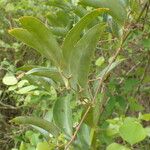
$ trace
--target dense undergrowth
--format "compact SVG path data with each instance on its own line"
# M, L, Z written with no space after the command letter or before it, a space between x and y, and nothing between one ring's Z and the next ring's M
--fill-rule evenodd
M95 0L33 0L0 0L0 40L0 102L0 149L5 150L54 150L56 149L75 150L150 150L150 66L150 0Z

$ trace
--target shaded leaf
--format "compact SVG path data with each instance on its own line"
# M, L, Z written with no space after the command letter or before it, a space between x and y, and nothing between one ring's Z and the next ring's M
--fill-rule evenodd
M34 75L41 76L50 78L57 82L58 80L58 82L63 80L62 79L58 70L59 69L52 67L54 68L39 67L41 68L34 68L30 70L25 74L27 75L31 74Z
M75 46L74 51L73 50L72 55L70 63L70 68L72 76L73 82L74 82L73 85L76 89L77 84L80 85L81 88L85 90L87 89L87 84L90 67L91 59L94 53L94 50L101 34L105 26L100 24L98 24L89 30L78 42Z
M50 133L56 137L59 136L59 129L52 123L43 119L35 117L20 116L18 117L17 117L11 120L11 122L14 122L18 124L27 124L36 126L41 128L45 130Z
M56 124L63 132L65 132L66 135L71 136L72 136L72 112L70 106L70 101L72 96L70 95L66 95L68 96L60 98L55 102L53 110L53 117Z

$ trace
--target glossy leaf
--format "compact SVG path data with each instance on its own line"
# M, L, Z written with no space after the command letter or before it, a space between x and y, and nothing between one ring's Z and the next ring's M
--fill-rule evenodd
M72 114L70 106L70 101L72 96L70 95L65 96L67 97L58 98L58 99L55 103L53 110L53 114L54 120L57 126L64 132L65 132L66 135L71 137L72 135Z
M129 143L133 145L134 144L135 144L145 139L146 135L146 131L145 130L139 122L138 122L134 119L130 118L126 118L124 121L123 125L120 127L119 132L121 137Z
M20 21L22 25L25 29L13 29L9 31L9 33L25 43L38 51L46 57L53 61L57 66L62 66L63 64L63 59L62 52L56 40L51 32L42 22L35 18L34 17L26 16L27 17L23 17L18 21Z
M66 62L70 62L69 61L71 58L72 54L74 50L73 48L80 38L82 32L85 27L93 20L102 13L107 12L108 12L108 9L97 9L89 13L82 18L81 19L68 33L66 36L66 37L62 46L64 58L65 58Z
M115 143L113 143L109 145L106 149L107 150L132 150L122 145Z
M36 126L41 128L45 130L50 133L56 137L59 136L59 129L52 123L43 119L35 117L20 116L15 118L10 122L14 122L18 124L27 124Z

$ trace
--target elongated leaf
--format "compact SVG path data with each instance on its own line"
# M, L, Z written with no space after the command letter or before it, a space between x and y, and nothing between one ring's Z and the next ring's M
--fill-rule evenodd
M91 59L94 53L94 48L95 48L100 36L102 31L103 31L105 26L101 24L98 24L89 30L80 40L75 46L71 59L70 64L70 68L74 84L73 82L73 84L74 88L78 83L81 87L81 88L86 89L88 77L90 67Z
M77 143L80 148L80 149L85 150L89 150L90 146L90 132L89 127L85 124L83 123L77 136Z
M11 34L20 40L21 40L27 44L28 45L34 48L40 52L45 56L50 59L58 66L62 66L63 64L63 59L62 52L56 40L51 32L42 22L37 19L33 17L27 16L20 18L19 22L20 21L22 25L26 30L22 29L13 29L8 32Z
M121 0L80 0L80 3L83 5L90 6L96 8L101 8L101 7L105 8L109 8L110 10L110 12L114 19L115 19L121 24L123 24L124 20L125 22L127 12L126 12L124 4Z
M59 129L52 123L40 118L34 117L20 116L21 117L17 117L12 120L12 122L14 122L18 124L27 124L36 126L41 128L45 130L50 133L56 137L59 136Z
M41 68L34 68L30 70L26 73L26 75L30 75L30 74L34 75L41 76L45 77L50 78L57 82L58 80L58 82L63 80L62 79L58 70L59 69L52 67L54 68L39 67Z
M108 9L104 8L102 9L97 9L91 12L82 18L70 31L66 36L66 37L62 46L64 58L65 58L66 62L69 62L70 58L71 60L70 56L72 55L73 49L73 48L80 38L82 32L85 27L94 19L102 13L107 12L108 12Z
M107 67L102 70L98 76L99 77L103 78L106 74L107 75L116 67L122 62L126 59L119 59L121 60L117 60L111 64L111 66L108 65Z
M67 95L66 97L59 98L55 103L53 110L53 114L54 120L57 126L64 132L65 132L66 135L71 137L72 135L72 114L70 106L70 101L72 96L71 95Z
M43 89L47 91L51 91L51 86L53 86L56 90L57 87L55 83L52 79L45 77L33 75L28 75L24 77L30 82L30 84L38 86L38 88Z

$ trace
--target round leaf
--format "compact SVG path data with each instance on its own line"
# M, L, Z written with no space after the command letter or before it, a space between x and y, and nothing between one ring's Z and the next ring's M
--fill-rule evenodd
M2 80L5 85L14 85L18 82L16 77L12 74L11 73L7 73L4 77L3 80Z
M145 139L146 135L146 131L145 130L140 123L135 120L134 118L126 118L123 124L120 128L119 131L120 135L124 140L133 145L134 144L139 142Z

